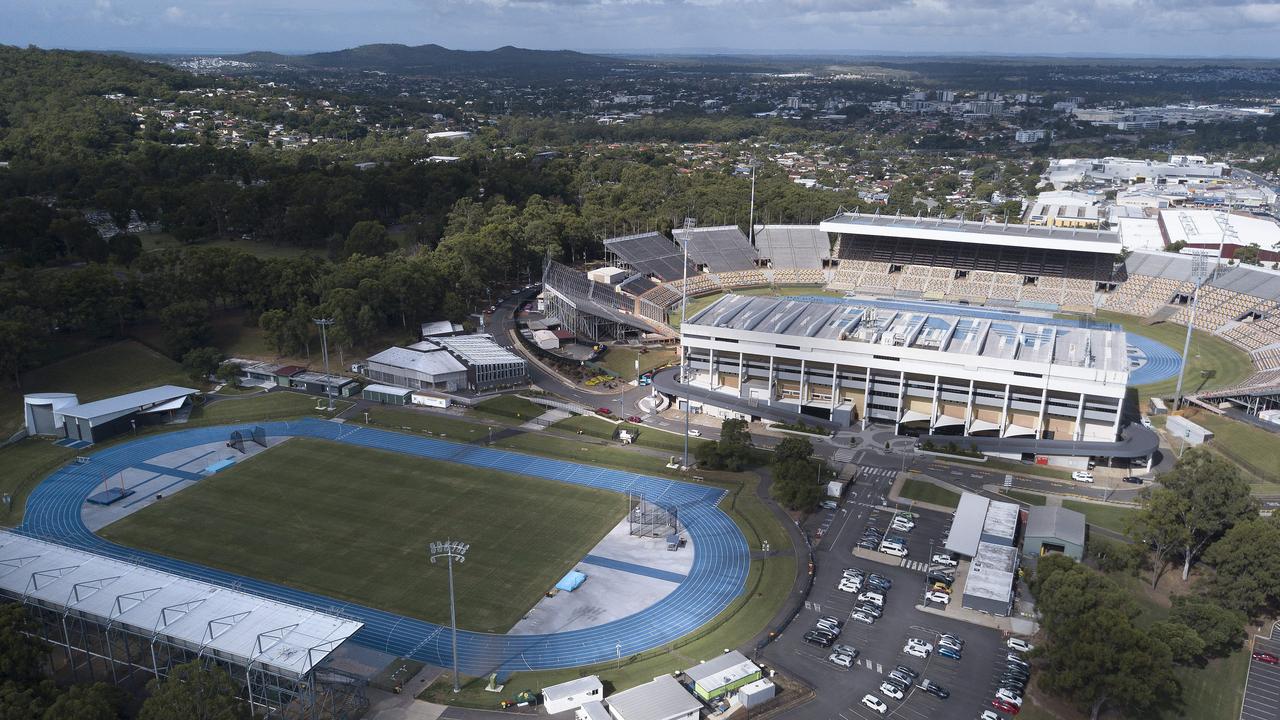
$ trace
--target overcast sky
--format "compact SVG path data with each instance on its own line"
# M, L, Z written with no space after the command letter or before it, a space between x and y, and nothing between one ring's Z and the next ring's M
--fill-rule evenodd
M539 49L614 50L680 50L957 52L1280 57L1280 0L1257 2L1243 0L227 0L0 0L0 43L70 48L182 51L276 50L286 52L329 50L376 42L431 43L462 49L490 49L507 44Z

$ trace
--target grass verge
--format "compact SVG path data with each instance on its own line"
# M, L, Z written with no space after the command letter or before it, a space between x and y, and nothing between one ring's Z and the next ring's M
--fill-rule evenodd
M423 571L424 548L433 538L464 537L472 544L464 571L455 574L460 626L494 633L507 630L625 514L625 503L606 491L312 439L294 438L109 526L100 533L110 540L239 573L436 622L448 622L447 575L439 569Z
M1280 478L1280 439L1275 434L1233 419L1200 410L1194 410L1187 413L1187 418L1213 432L1215 437L1208 442L1211 447L1241 466L1258 480L1274 482Z
M676 351L669 349L648 350L642 354L634 349L610 345L599 364L614 374L626 381L636 381L636 362L639 361L639 370L643 372L672 363L676 358Z
M954 492L922 480L909 478L904 482L899 495L904 498L954 508L958 506L960 495Z
M1086 516L1087 523L1118 532L1124 534L1127 521L1136 510L1130 508L1071 500L1063 500L1062 507L1079 512Z
M539 416L545 413L546 409L540 405L515 395L499 395L480 402L473 408L477 413L520 420L528 420Z

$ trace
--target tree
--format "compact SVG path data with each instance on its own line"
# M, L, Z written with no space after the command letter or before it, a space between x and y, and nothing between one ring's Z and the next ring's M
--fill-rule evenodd
M192 349L207 345L212 333L209 310L206 304L198 301L182 301L170 305L159 312L164 339L171 355L177 358L182 358Z
M1179 622L1162 621L1151 624L1149 631L1154 638L1160 641L1170 649L1174 663L1181 665L1192 665L1204 655L1205 643L1193 629Z
M381 223L376 221L362 221L355 224L348 233L343 248L344 256L361 255L372 257L378 257L390 252L396 248L395 243Z
M117 720L121 715L121 710L126 698L124 692L114 686L99 682L91 685L75 685L57 697L43 714L40 720Z
M218 369L224 357L219 349L212 347L203 347L190 350L182 357L182 365L192 379L198 381L204 381Z
M1280 607L1280 517L1274 516L1270 518L1257 518L1238 523L1205 551L1204 559L1215 571L1207 584L1207 593L1224 607L1242 611L1252 616L1270 613Z
M142 253L142 246L141 239L136 235L124 233L119 233L108 239L107 244L110 257L117 263L123 265L129 265Z
M791 460L809 460L812 456L814 451L810 440L794 436L786 436L774 449L774 462L779 463Z
M1171 622L1181 623L1195 631L1204 644L1204 653L1209 657L1224 657L1238 648L1245 637L1246 616L1241 612L1222 607L1210 598L1193 595L1177 595L1172 598L1172 607L1169 618Z
M770 494L780 503L793 510L802 511L812 510L822 497L822 487L816 480L816 467L808 461L788 460L781 462L775 462L772 466L773 481Z
M1186 546L1189 536L1186 527L1178 520L1185 512L1186 501L1183 497L1167 488L1158 487L1151 490L1144 496L1142 509L1132 515L1127 529L1129 534L1151 550L1155 558L1155 564L1152 575L1152 587L1156 586L1179 549Z
M1183 526L1185 532L1180 550L1183 560L1182 580L1187 580L1192 563L1208 545L1240 521L1257 515L1257 506L1248 483L1242 478L1236 465L1204 448L1195 448L1183 454L1171 472L1160 478L1162 485L1183 499L1184 503L1168 505L1168 509L1178 511L1170 520Z
M36 627L23 605L13 603L0 604L0 677L19 683L34 683L43 677L43 660L46 650L43 644L34 638Z
M239 689L222 668L214 667L205 668L198 660L175 667L163 681L152 680L148 685L151 694L142 705L138 716L139 720L249 720L250 714L248 707L239 697Z

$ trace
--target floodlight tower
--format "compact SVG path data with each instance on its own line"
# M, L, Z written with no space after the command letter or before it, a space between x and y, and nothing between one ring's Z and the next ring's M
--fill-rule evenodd
M686 317L687 302L688 258L688 250L689 236L696 224L696 220L690 217L686 217L683 224L683 273L681 307L681 334L683 334ZM685 414L683 468L689 468L689 435L690 399L686 391ZM688 364L685 347L682 342L681 349L681 366L680 383L687 383Z
M458 693L460 689L457 648L457 635L456 612L452 566L455 560L460 564L464 562L469 545L460 541L448 540L430 542L430 559L433 564L442 557L447 559L449 588L451 629L452 633L453 693Z
M756 173L758 164L753 155L748 163L751 170L751 191L749 207L749 219L748 238L749 242L753 247L755 246L754 237L754 207L756 183Z
M314 318L313 321L320 329L322 337L322 354L326 376L330 375L329 359L327 347L327 328L335 323L334 318ZM334 409L334 403L332 383L326 377L326 393L328 400L328 409L331 413Z
M1221 230L1220 240L1215 261L1212 269L1207 268L1208 256L1201 253L1193 254L1193 280L1195 284L1192 297L1190 315L1188 319L1181 364L1175 391L1174 410L1180 409L1183 398L1182 391L1186 367L1188 362L1189 348L1198 308L1198 300L1202 287L1216 276L1220 266L1224 246L1229 238L1233 244L1238 244L1237 234L1226 211L1215 214L1215 219Z

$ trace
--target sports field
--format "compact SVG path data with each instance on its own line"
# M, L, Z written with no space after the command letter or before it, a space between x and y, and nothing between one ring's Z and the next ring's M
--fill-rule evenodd
M319 440L295 438L103 529L101 535L115 542L439 623L449 622L446 568L429 564L426 547L431 540L455 538L471 543L465 564L454 568L460 628L504 633L625 515L625 499L604 491Z
M1227 342L1208 333L1193 331L1192 340L1184 383L1184 392L1194 393L1232 385L1253 372L1253 366L1248 354ZM1141 335L1162 343L1181 354L1187 327L1166 322L1144 326L1142 318L1109 311L1098 311L1096 319L1122 325L1127 332ZM1140 403L1150 397L1172 397L1178 380L1175 377L1137 387Z

